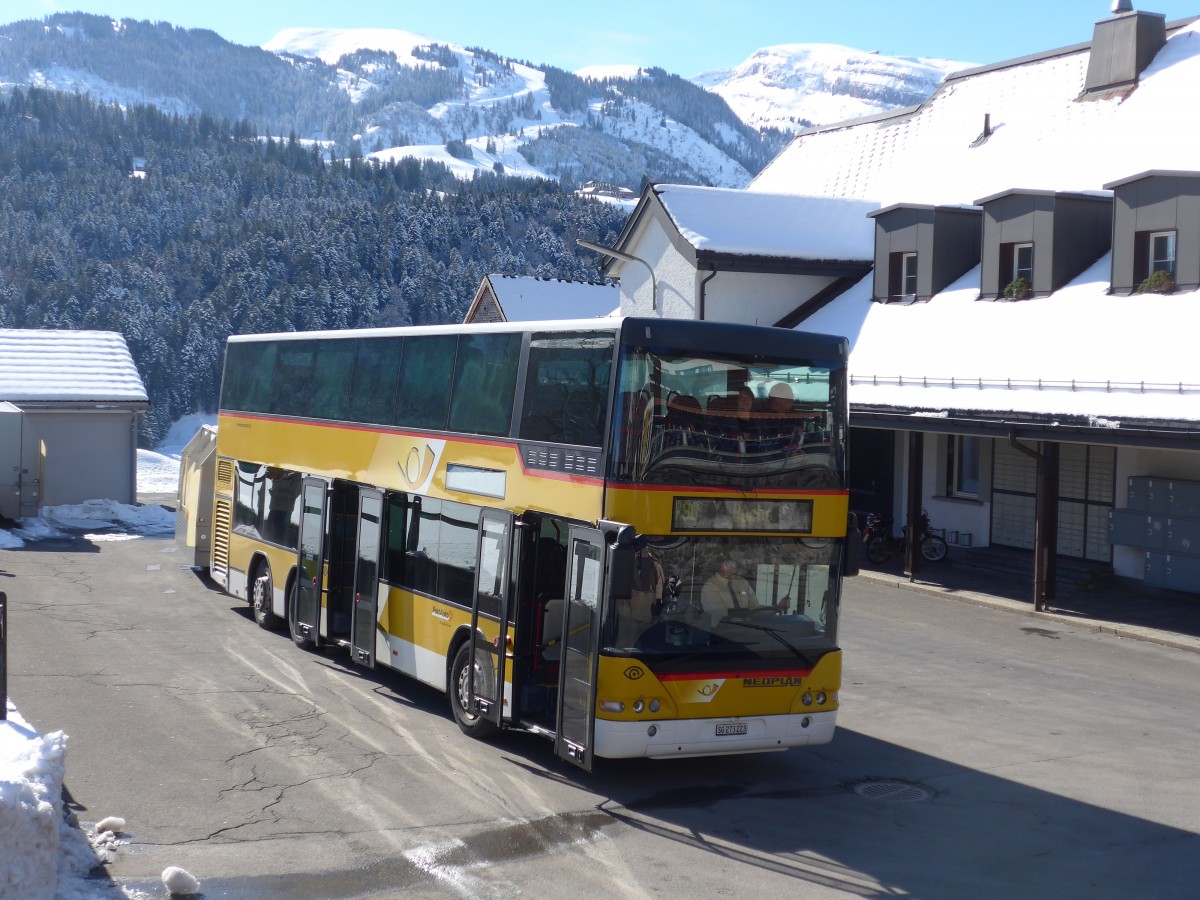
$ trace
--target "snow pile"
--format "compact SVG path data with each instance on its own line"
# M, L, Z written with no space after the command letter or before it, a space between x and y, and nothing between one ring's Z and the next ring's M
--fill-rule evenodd
M154 450L137 449L138 491L144 493L176 493L178 488L179 454L173 455Z
M136 506L109 500L90 500L80 504L43 507L40 517L17 519L17 527L10 530L0 530L0 549L18 549L27 542L68 536L71 532L83 532L85 537L93 541L134 539L139 536L169 535L173 533L175 525L175 513L159 505Z
M66 737L61 731L44 736L32 729L9 702L6 721L0 722L0 896L51 900L55 897L62 816L61 795L65 764Z
M173 532L175 521L174 513L158 505L135 506L108 500L91 500L81 503L42 508L42 519L53 527L78 530L115 529L146 535L169 534Z
M170 894L188 896L198 894L201 883L189 872L181 867L171 866L164 870L161 877L164 885Z
M44 736L31 727L10 701L7 706L7 721L0 721L0 897L27 900L79 900L101 896L100 885L88 879L91 872L100 864L111 861L119 841L112 831L98 831L91 839L64 813L61 800L68 738L61 730Z
M203 425L216 425L216 416L212 414L192 414L175 422L155 450L138 449L137 480L139 493L161 493L176 494L178 490L180 457L187 444Z

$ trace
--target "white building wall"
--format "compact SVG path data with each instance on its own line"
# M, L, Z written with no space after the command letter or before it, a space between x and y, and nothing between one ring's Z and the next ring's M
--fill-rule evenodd
M979 467L980 475L979 497L975 499L945 496L946 468L945 450L949 435L926 434L924 456L923 489L926 499L924 505L928 512L932 527L944 530L949 538L952 532L958 532L958 540L951 543L952 547L966 543L963 536L969 534L971 547L987 546L990 542L991 504L988 499L991 495L992 452L995 441L981 439Z
M49 506L78 503L92 499L108 499L123 503L136 503L136 456L135 413L126 410L61 412L25 409L26 430L45 446L45 462L38 506Z
M987 500L991 492L992 440L982 441L980 465L981 475L980 496L979 500L944 497L945 464L944 455L946 435L925 432L923 442L922 489L922 506L929 516L931 527L947 532L958 532L960 536L969 532L972 547L987 546L990 542L991 503ZM896 441L894 479L893 533L899 535L907 519L908 461L909 432L897 431L894 436Z
M705 319L710 320L767 326L772 326L835 280L829 277L793 275L770 273L719 272L707 282L705 290ZM699 270L695 275L697 297L702 283L712 272Z
M639 230L635 237L625 249L627 253L643 260L654 269L658 292L658 309L653 310L650 275L645 266L635 262L618 261L614 268L620 279L621 311L623 315L667 318L696 319L699 315L696 307L695 270L688 260L672 244L662 226L656 222Z

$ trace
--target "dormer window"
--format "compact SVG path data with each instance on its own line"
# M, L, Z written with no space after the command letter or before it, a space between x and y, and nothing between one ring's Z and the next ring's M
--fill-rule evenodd
M902 295L911 297L917 294L917 253L903 253L901 267Z
M1104 185L1114 192L1114 208L1111 292L1120 295L1149 292L1160 293L1195 290L1200 284L1200 171L1151 170Z
M1033 243L1022 243L1014 245L1013 252L1012 280L1024 279L1032 284L1033 272Z
M1161 271L1173 276L1175 272L1175 249L1176 235L1174 231L1152 233L1149 235L1150 259L1150 269L1147 275Z
M875 220L875 260L872 299L876 301L926 301L942 291L978 263L981 211L970 207L939 207L915 204L897 204L868 214Z
M1063 287L1109 250L1112 230L1112 199L1103 195L1021 189L1011 189L976 201L983 209L982 262L980 280L980 300L1018 300L1046 296Z
M918 254L914 252L897 252L889 254L888 262L888 284L887 297L891 300L910 299L916 296L918 292Z

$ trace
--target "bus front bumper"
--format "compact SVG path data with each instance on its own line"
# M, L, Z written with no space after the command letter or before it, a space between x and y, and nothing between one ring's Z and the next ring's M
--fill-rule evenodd
M594 751L596 756L607 758L671 757L731 754L783 750L793 747L824 744L832 739L836 722L836 710L794 715L756 716L726 719L703 719L652 721L615 721L596 719Z

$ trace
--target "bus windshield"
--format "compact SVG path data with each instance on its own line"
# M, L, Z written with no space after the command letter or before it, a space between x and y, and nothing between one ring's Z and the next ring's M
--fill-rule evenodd
M635 558L633 591L629 599L616 599L607 641L609 652L652 659L685 658L727 662L771 661L783 665L811 665L824 651L835 648L840 542L831 539L728 536L668 536L648 539Z
M609 469L610 479L625 482L766 489L840 489L843 484L843 461L833 431L843 425L834 415L844 401L844 367L821 361L779 361L744 355L725 355L625 346L621 359Z

